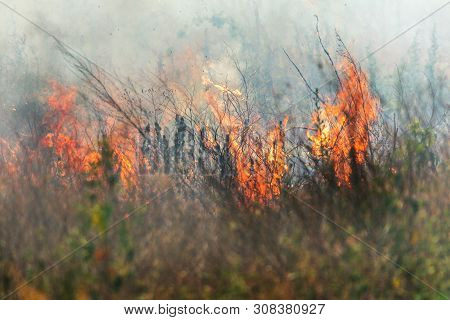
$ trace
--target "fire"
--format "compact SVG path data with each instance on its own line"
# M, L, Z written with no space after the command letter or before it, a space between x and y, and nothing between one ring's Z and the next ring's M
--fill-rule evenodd
M235 172L235 179L239 189L248 201L264 203L276 198L281 194L282 180L287 171L286 158L286 154L284 150L284 130L286 126L288 118L287 117L279 124L272 129L268 130L260 126L257 121L252 121L253 126L243 123L241 118L232 114L232 112L224 107L224 103L220 101L216 93L210 88L214 88L222 94L229 94L235 99L242 99L242 93L237 89L232 89L227 86L215 83L205 76L202 80L207 89L205 92L205 99L210 107L215 119L220 126L229 136L229 143L228 147L232 155Z
M247 200L265 203L277 197L281 194L282 180L287 171L286 158L286 154L284 150L284 130L287 122L287 118L281 123L267 132L267 140L263 140L257 137L251 137L247 136L242 139L234 132L231 136L231 151L234 158L236 171L236 179L240 188Z
M88 124L83 123L81 119L74 114L78 111L76 103L77 91L75 88L68 88L54 81L50 83L52 91L46 102L50 108L44 119L44 124L48 127L49 131L41 140L42 145L52 150L58 159L55 164L55 168L59 176L65 176L69 173L86 173L91 180L94 168L102 161L102 156L99 147L90 142L89 135L95 135L100 131L99 128L88 128ZM114 170L119 176L121 182L126 189L131 187L137 184L137 145L133 138L133 134L126 125L115 125L115 121L109 118L105 120L105 128L101 130L106 133L107 142L112 149L112 154L114 162ZM78 134L83 131L84 135Z
M364 164L370 139L369 135L371 127L377 118L379 101L371 92L366 74L346 60L339 68L343 75L340 89L334 102L329 100L319 106L318 110L313 113L311 126L315 129L307 132L308 137L312 144L312 154L318 158L329 159L333 164L334 173L339 186L351 186L351 175L356 166L360 166Z
M287 171L287 157L284 146L287 118L272 128L263 127L253 115L244 115L238 111L240 105L246 102L242 92L227 85L217 84L203 74L197 78L206 88L197 98L198 105L206 103L213 118L213 126L218 125L222 140L217 135L217 130L207 126L203 142L205 147L215 153L220 144L220 151L229 153L226 161L230 168L226 176L231 176L233 183L248 202L266 203L280 196L284 177ZM126 190L138 186L138 173L144 165L149 172L150 166L140 147L134 128L124 123L119 123L111 117L104 118L100 129L84 120L76 103L77 93L76 88L66 87L51 81L51 92L47 100L49 110L44 119L44 125L48 128L48 132L41 140L41 144L52 151L56 157L55 170L60 177L64 177L82 173L90 179L98 177L102 174L102 142L90 139L102 133L103 139L110 148L114 170ZM174 92L179 95L180 90Z
M75 114L76 107L75 102L77 91L75 88L67 88L54 81L50 82L52 91L46 102L50 108L44 118L44 123L49 130L41 141L42 145L53 150L58 159L56 165L59 176L65 176L68 170L75 172L82 172L89 165L85 161L85 157L88 153L86 146L79 140L78 130L80 125Z
M214 83L214 82L205 75L202 75L202 81L203 85L207 86L210 85L214 86L215 88L219 90L223 93L230 93L236 96L241 97L242 95L241 91L237 89L231 89L227 86L222 85Z
M119 175L120 180L125 188L126 190L138 185L138 165L142 159L137 142L136 136L132 130L125 124L122 123L118 125L110 125L108 136L109 140L108 141L113 150L113 154L115 170ZM150 169L148 163L145 164L148 170Z

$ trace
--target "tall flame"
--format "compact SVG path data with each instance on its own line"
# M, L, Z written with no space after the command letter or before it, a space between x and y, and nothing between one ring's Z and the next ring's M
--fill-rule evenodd
M331 160L338 185L350 187L352 171L356 165L364 165L370 140L369 136L371 127L377 118L379 101L371 92L367 77L363 72L350 62L346 60L339 68L343 75L340 88L334 103L329 100L319 106L318 110L312 114L312 125L314 129L307 132L308 137L312 143L312 154L317 157Z

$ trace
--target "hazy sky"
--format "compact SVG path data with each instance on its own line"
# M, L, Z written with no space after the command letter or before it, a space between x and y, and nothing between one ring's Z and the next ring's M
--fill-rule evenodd
M319 16L321 29L325 38L332 37L335 29L341 34L355 55L360 58L372 49L379 46L447 1L445 0L380 0L376 1L360 0L332 1L300 0L258 1L254 0L206 1L108 0L3 0L8 4L100 64L124 73L135 72L149 64L154 64L156 55L169 49L203 42L205 36L212 45L238 46L228 36L231 22L244 29L252 30L257 19L274 48L288 46L295 38L314 34L314 13ZM16 39L20 39L25 47L30 48L35 58L43 66L53 61L52 42L48 37L4 7L0 5L0 47L4 53ZM449 34L450 6L446 8L383 50L377 57L397 63L399 58L404 55L416 36L420 45L428 46L431 31L435 26L442 53L447 53L450 48Z

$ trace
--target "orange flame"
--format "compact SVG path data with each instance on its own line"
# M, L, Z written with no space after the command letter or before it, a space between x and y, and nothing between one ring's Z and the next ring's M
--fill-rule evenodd
M231 136L231 151L235 161L236 171L236 179L240 188L247 200L265 203L277 197L281 194L282 180L287 171L286 158L286 154L284 150L284 130L287 122L287 118L281 123L267 132L267 140L263 140L255 137L247 137L241 140L235 132Z
M236 181L239 188L247 200L254 202L266 203L271 200L277 197L281 194L282 179L287 171L286 158L286 154L284 150L284 130L286 126L288 118L287 117L278 125L268 131L257 125L256 121L252 126L244 125L241 119L233 115L230 111L225 109L216 94L210 88L214 88L223 94L230 94L241 100L242 94L238 89L232 89L227 86L216 84L204 75L202 82L208 88L205 92L205 98L216 120L224 131L229 134L229 146L233 159L236 172Z
M47 98L47 103L50 108L43 121L51 131L40 141L42 145L52 149L58 158L56 168L60 176L64 176L69 172L90 174L94 166L100 162L102 157L100 152L95 150L95 146L89 145L87 138L83 139L78 133L80 129L88 127L81 122L75 115L77 90L74 88L67 88L55 81L50 83L52 90L52 94ZM113 150L114 164L114 170L119 174L120 180L126 189L136 185L137 183L137 145L132 133L125 125L115 127L112 119L108 118L106 121L106 131L110 131L108 135L108 142ZM94 131L91 127L89 131ZM114 126L114 130L110 129Z
M312 127L315 129L307 132L308 137L312 143L312 154L319 158L325 158L332 161L335 175L339 186L345 186L350 187L350 179L354 165L363 165L365 161L367 151L369 144L369 135L371 127L377 118L379 101L376 97L372 95L366 75L354 65L347 61L341 65L340 69L344 76L335 103L328 101L320 105L319 109L312 114Z
M65 176L68 170L75 172L82 172L89 165L83 161L88 151L84 145L79 140L78 133L79 123L74 113L77 91L74 87L67 88L54 81L50 82L52 91L51 95L47 98L47 103L50 109L46 114L44 118L44 124L48 127L50 132L41 140L41 144L46 147L52 148L58 158L57 167L61 176Z

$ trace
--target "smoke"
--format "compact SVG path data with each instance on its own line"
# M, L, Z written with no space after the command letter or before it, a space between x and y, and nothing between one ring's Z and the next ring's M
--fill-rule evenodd
M338 32L356 59L360 59L441 5L443 0L415 1L400 0L396 1L302 1L287 0L275 1L200 1L140 1L114 0L103 1L85 0L47 0L43 1L15 0L6 3L107 70L116 73L122 78L143 79L160 69L171 69L189 49L197 55L193 58L213 65L221 81L232 81L236 76L233 66L228 57L232 56L244 66L252 65L251 73L272 73L272 90L284 95L288 90L279 83L296 84L290 89L291 103L302 97L305 91L281 50L285 48L302 67L307 77L316 85L333 74L329 72L323 73L320 64L323 54L319 47L315 29L315 14L319 19L319 27L325 44L335 56L336 42L334 32ZM66 82L77 81L57 49L53 39L3 6L0 6L0 49L2 53L0 60L2 92L1 111L10 112L33 84L38 87L39 80L62 79ZM378 53L372 61L382 65L386 72L393 70L405 57L413 44L420 49L419 59L423 60L430 44L430 37L434 29L441 56L437 57L442 70L449 70L447 61L441 55L449 49L448 7L440 12ZM186 65L197 61L184 61Z
M190 44L211 46L219 52L228 46L237 50L243 41L260 41L269 43L274 50L289 46L306 47L304 42L314 35L314 15L318 15L324 36L332 41L335 28L360 58L364 55L365 51L377 47L442 4L443 0L421 1L379 1L373 2L361 1L300 1L284 0L275 2L271 1L139 1L113 0L109 1L69 0L65 1L51 0L42 1L16 0L8 4L81 52L108 68L115 68L127 74L152 64L158 55ZM7 48L10 37L24 37L28 46L41 60L51 63L54 57L46 57L53 48L44 34L6 9L1 6L1 48ZM426 39L435 24L443 52L448 48L448 23L445 18L447 9L435 16L385 50L383 56L388 56L392 59L402 55L415 35ZM307 50L299 50L298 55L308 54Z

